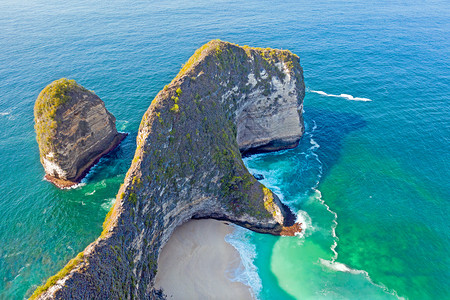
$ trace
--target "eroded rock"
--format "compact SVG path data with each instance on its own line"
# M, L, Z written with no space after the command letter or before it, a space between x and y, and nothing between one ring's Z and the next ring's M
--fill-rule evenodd
M158 93L142 119L137 140L137 148L133 162L120 189L113 207L106 218L102 235L84 250L79 260L69 265L66 271L48 280L48 284L36 292L35 296L44 299L120 299L146 299L159 298L161 294L153 288L159 252L177 226L192 218L212 218L229 221L255 231L264 233L292 235L302 229L295 222L296 217L279 199L275 194L255 179L248 171L242 161L241 152L277 150L296 146L303 132L302 108L304 93L303 73L297 56L286 50L251 48L214 40L197 50L173 81Z
M63 78L55 81L48 85L39 95L36 101L34 110L35 118L35 127L40 153L41 162L45 170L47 179L59 187L69 187L78 183L95 163L104 155L116 147L127 134L117 132L115 125L115 117L106 110L104 103L97 95L81 86L74 81Z

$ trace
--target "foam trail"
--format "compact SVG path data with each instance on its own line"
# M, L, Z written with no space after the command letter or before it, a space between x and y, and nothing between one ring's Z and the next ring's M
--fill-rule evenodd
M313 197L319 201L322 205L324 205L328 212L329 212L334 216L333 220L333 224L331 228L331 233L334 240L333 244L330 248L333 253L334 254L332 258L331 263L333 263L337 260L338 256L338 254L336 250L335 250L337 246L337 242L339 239L336 234L336 229L338 225L337 219L338 217L337 213L330 209L330 208L325 202L322 198L322 194L321 194L320 190L317 189L317 187L313 187L315 188L312 188L314 192L315 193Z
M329 260L327 260L320 258L319 260L321 264L332 270L336 271L349 273L354 274L361 274L365 273L365 271L353 269L346 265L342 263L337 262L333 262Z
M345 264L334 261L327 260L323 259L320 258L319 260L322 265L328 268L337 272L341 272L350 273L356 275L361 274L372 284L380 288L386 293L392 295L401 300L405 300L405 298L404 297L400 297L398 294L395 290L389 290L385 285L376 283L372 280L367 271L363 270L361 270L353 269L346 265Z
M338 217L337 213L330 209L330 208L325 202L322 198L322 194L318 188L322 174L323 166L320 160L318 154L314 151L321 146L313 139L313 133L317 128L317 124L313 119L313 126L312 131L308 135L310 139L310 144L312 145L309 150L311 155L316 159L319 164L319 170L318 179L315 185L310 189L315 192L312 196L313 199L317 199L320 203L326 207L327 211L331 213L334 217L331 232L334 241L330 248L334 255L331 260L327 260L320 258L319 260L322 265L332 270L336 271L349 273L357 275L357 274L361 274L372 284L382 289L386 293L392 295L401 300L404 300L405 298L399 296L395 290L390 290L382 284L378 284L373 281L370 277L367 271L361 270L353 269L343 263L337 262L338 254L336 248L338 244L339 238L337 237L336 230L338 223L337 221ZM316 93L328 95L321 91L310 91ZM367 101L371 101L370 99Z
M314 139L314 133L318 127L315 121L312 119L312 129L309 124L305 124L307 130L306 131L303 138L308 139L311 146L303 153L306 160L312 159L318 163L313 165L318 169L317 179L305 193L304 196L308 197L312 201L317 201L326 208L327 211L332 214L333 218L331 228L331 235L333 239L333 243L330 247L333 254L332 258L328 260L320 258L319 262L325 267L336 272L344 272L356 275L361 275L372 284L380 288L386 293L394 296L399 299L402 299L395 290L390 290L384 285L373 282L367 271L354 269L342 263L337 262L338 256L336 249L339 239L336 233L336 229L338 225L338 216L325 202L319 189L320 182L323 172L323 165L317 152L320 146ZM277 174L275 170L266 171L249 168L249 171L263 174L265 178L261 182L271 189L281 198L283 198L282 190L279 188ZM302 222L302 232L298 235L302 240L316 230L312 225L311 218L305 211L299 210L297 214L297 222ZM266 154L259 154L243 160L246 164L250 161ZM249 255L247 252L242 252L238 250L243 260ZM327 96L326 92L318 91L311 91ZM242 238L237 238L242 242Z
M123 131L126 130L129 123L129 121L127 120L119 120L117 121L116 122L116 127L121 129L119 130ZM118 131L121 133L123 132Z
M6 116L10 114L10 112L0 112L0 116Z
M258 274L258 270L254 263L256 256L256 246L250 242L250 239L252 232L243 228L234 225L230 225L234 227L234 231L231 233L225 236L225 241L234 247L238 252L240 256L241 265L238 269L233 272L231 280L234 281L240 282L250 287L253 298L258 299L259 294L262 289L262 283L261 279Z
M312 233L315 229L312 225L312 220L308 213L305 211L300 210L297 212L297 216L296 223L300 223L301 231L302 232L298 232L294 234L301 238L303 238L312 234Z
M114 204L116 199L117 198L107 198L109 199L104 199L107 201L102 204L101 205L101 206L104 210L109 211Z
M86 185L86 183L82 181L82 182L79 183L69 187L62 187L59 189L65 190L76 189L82 187ZM49 180L48 180L44 175L43 180L51 183L53 183Z
M338 255L337 251L335 250L338 244L336 243L339 239L336 234L336 228L338 225L337 219L338 217L337 213L330 209L330 208L325 202L322 198L322 194L318 188L323 172L323 165L316 151L321 146L313 139L314 135L313 134L317 128L317 123L313 119L313 126L312 130L309 134L310 142L311 146L309 149L311 157L312 155L319 164L318 168L319 168L318 178L315 184L311 189L313 192L312 198L318 200L327 210L329 212L334 216L333 220L333 224L331 228L331 233L334 241L330 248L334 255L333 254L332 263L337 259ZM326 94L320 91L318 92Z
M309 90L309 92L315 93L323 96L332 97L344 98L348 100L355 101L361 101L365 102L372 101L371 99L367 98L359 97L355 97L351 95L347 94L338 94L340 95L331 94L325 93L327 92L313 90Z

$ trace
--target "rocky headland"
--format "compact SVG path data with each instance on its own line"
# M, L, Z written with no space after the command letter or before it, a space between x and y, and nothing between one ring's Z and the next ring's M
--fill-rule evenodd
M106 110L104 102L94 93L86 89L72 80L62 78L51 83L42 90L37 99L34 108L35 126L41 161L46 173L45 178L60 188L65 188L78 184L92 166L104 155L112 150L122 141L126 134L117 132L115 124L115 117Z
M192 218L211 218L228 221L258 232L280 235L291 235L301 230L294 214L279 199L275 194L255 179L248 171L242 161L242 154L277 150L295 147L304 131L302 112L304 90L303 72L298 57L287 50L254 48L213 40L197 50L170 84L158 93L143 117L140 125L135 156L124 182L117 195L115 204L105 219L101 236L70 262L63 269L35 291L31 298L48 299L155 299L163 298L163 293L154 288L158 255L176 227Z

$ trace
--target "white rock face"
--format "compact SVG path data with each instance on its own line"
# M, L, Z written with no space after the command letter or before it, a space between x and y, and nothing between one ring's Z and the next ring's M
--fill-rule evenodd
M258 152L275 151L281 149L292 148L297 146L298 142L304 131L302 112L304 92L304 87L303 82L298 82L291 76L288 68L283 63L281 70L285 76L283 80L273 74L270 84L270 94L261 88L257 89L248 95L248 99L242 102L245 104L236 112L237 136L237 141L241 152L246 153L249 149L253 152ZM259 82L253 73L248 75L248 85L255 87ZM268 77L267 73L264 69L259 80L266 80Z
M39 299L158 299L163 298L161 291L154 290L154 283L159 252L170 237L175 228L192 218L211 218L228 221L258 232L279 235L293 235L301 230L300 224L296 223L296 215L272 192L253 177L243 163L241 153L277 150L296 146L303 132L302 108L304 93L303 73L298 56L286 50L243 47L215 40L198 49L186 65L190 67L183 71L155 97L142 120L137 139L137 146L134 159L117 196L115 204L105 221L102 236L84 250L83 257L65 277L56 283L57 287L42 294Z
M49 158L53 158L53 156L51 155L47 155L47 156L43 158L43 164L46 174L48 174L48 175L60 178L64 178L67 176L67 172L66 172L56 163L48 159Z

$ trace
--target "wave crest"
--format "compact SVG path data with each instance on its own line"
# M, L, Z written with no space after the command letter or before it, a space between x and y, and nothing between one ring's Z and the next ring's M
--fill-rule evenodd
M332 97L344 98L348 100L355 101L360 101L367 102L372 101L371 99L367 98L359 97L355 97L351 95L347 94L341 94L337 95L333 94L329 94L323 91L309 90L309 92L315 93L323 96Z
M234 228L233 232L225 236L225 241L234 247L238 252L240 256L240 266L238 269L231 271L231 280L234 281L240 282L250 287L253 298L257 299L262 289L262 282L258 272L258 268L253 264L257 254L256 247L250 240L252 232L243 228L231 224Z

